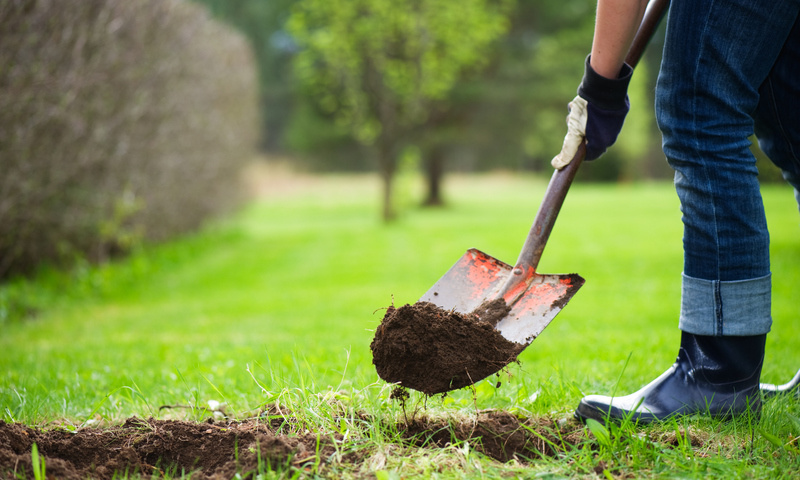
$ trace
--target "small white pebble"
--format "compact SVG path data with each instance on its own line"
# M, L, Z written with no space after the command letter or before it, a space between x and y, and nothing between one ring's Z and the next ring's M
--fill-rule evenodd
M537 389L533 394L529 396L528 401L528 402L532 403L536 401L541 391L540 389Z

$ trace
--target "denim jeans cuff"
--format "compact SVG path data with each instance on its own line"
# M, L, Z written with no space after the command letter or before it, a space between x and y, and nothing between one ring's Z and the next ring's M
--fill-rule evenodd
M771 312L771 275L753 279L734 281L707 280L695 278L682 274L682 297L679 327L682 331L697 335L720 336L750 336L769 333L772 323Z

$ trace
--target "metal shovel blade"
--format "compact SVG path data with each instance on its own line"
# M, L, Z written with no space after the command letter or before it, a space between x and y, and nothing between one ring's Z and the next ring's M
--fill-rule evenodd
M505 339L527 346L542 332L583 284L585 280L577 274L539 274L532 270L524 283L527 287L520 295L517 291L514 302L509 302L511 310L495 327ZM445 310L454 310L462 314L470 313L485 302L496 298L512 273L513 267L474 248L468 250L420 299L434 304Z

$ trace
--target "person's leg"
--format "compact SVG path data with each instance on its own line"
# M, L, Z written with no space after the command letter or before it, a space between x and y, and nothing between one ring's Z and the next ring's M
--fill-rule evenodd
M800 208L800 114L800 39L800 22L796 22L771 72L759 90L761 100L754 116L755 124L755 132L761 148L778 167L782 169L784 178L794 187L796 199ZM800 371L788 383L781 385L760 383L761 394L766 398L778 394L792 392L800 399L800 389L796 389L800 381Z
M755 131L760 147L778 167L782 169L784 178L794 187L796 198L800 207L800 22L796 22L772 70L759 90L760 101L754 117L755 121Z
M754 128L753 113L759 103L758 88L768 76L796 20L800 6L798 1L722 0L672 0L662 67L657 88L657 115L664 139L664 151L675 172L675 185L681 204L684 226L684 262L680 324L682 336L677 362L666 372L637 393L616 399L595 395L584 398L575 413L578 418L612 419L626 416L645 422L678 414L707 412L716 416L733 415L761 407L758 386L766 335L771 326L769 240L753 155L749 152L749 138Z
M741 336L765 334L771 327L769 238L757 177L758 173L748 138L755 132L753 115L760 102L759 90L775 64L796 21L800 5L796 0L768 2L757 0L675 0L669 26L673 34L666 44L657 93L657 113L664 140L664 152L675 171L675 186L680 200L684 226L684 263L680 330L693 334L715 336Z

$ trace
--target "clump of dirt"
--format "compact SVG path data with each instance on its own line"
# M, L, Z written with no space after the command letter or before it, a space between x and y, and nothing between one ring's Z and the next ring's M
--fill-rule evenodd
M510 363L516 361L524 346L505 339L493 326L508 313L507 307L496 304L485 305L470 314L446 311L429 302L418 302L413 305L405 305L399 308L389 307L370 345L378 375L384 380L431 395L461 388L472 384L497 372Z
M482 304L471 313L477 317L480 320L488 323L495 327L499 321L508 315L512 308L507 304L503 298L498 298L492 301L487 301Z
M672 431L667 433L657 434L654 433L649 436L651 441L678 447L683 443L688 442L693 447L703 447L707 441L706 435L702 435L703 432L692 431L688 431L681 427L680 427L677 432Z
M221 424L130 418L123 425L108 429L83 428L74 433L64 430L39 431L22 425L0 422L0 477L33 478L31 451L32 444L36 442L39 454L45 458L47 478L70 479L111 479L117 471L130 474L154 475L160 478L166 475L194 472L191 479L232 479L237 472L244 473L258 469L259 463L276 467L290 465L299 466L317 461L317 456L328 458L335 452L333 439L310 434L293 436L276 434L264 423L253 421Z
M476 418L463 421L415 419L396 427L405 439L418 446L434 445L440 447L444 447L456 441L469 442L470 447L496 460L503 462L515 459L524 463L544 457L552 457L568 451L586 441L586 436L581 425L574 421L559 427L552 420L537 420L520 418L506 411L487 411L479 413Z

